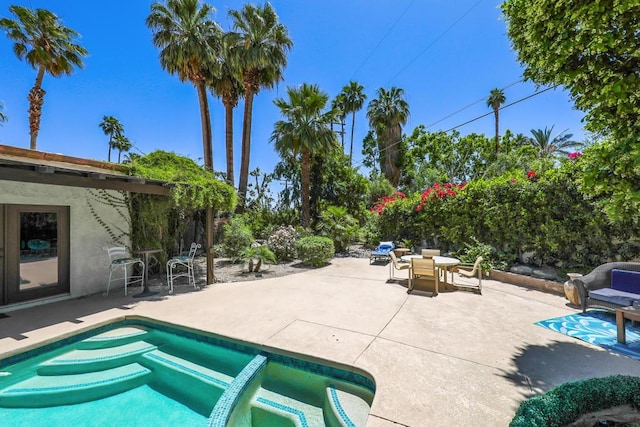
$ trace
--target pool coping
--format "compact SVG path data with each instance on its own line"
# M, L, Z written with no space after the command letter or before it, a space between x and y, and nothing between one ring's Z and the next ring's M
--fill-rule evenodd
M239 339L161 320L149 316L131 315L115 317L40 341L36 343L0 354L0 369L23 361L43 353L55 350L63 346L77 342L92 335L99 334L101 329L105 331L125 326L160 326L157 329L169 332L173 329L179 331L180 335L200 341L197 336L207 337L206 342L229 349L255 356L267 353L269 360L280 364L356 384L369 390L375 397L376 387L375 377L363 369L357 367L318 357Z

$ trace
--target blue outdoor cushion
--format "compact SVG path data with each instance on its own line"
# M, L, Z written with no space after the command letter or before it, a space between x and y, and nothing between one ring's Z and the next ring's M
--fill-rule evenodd
M638 294L622 291L617 290L610 288L604 288L589 292L589 298L597 300L603 301L622 306L630 306L634 304L634 302L640 302L640 294Z
M638 294L640 294L640 272L614 269L611 272L611 288L620 291Z

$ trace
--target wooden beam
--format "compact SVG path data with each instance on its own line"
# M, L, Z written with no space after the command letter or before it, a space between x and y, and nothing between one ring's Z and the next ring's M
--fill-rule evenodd
M66 174L58 172L45 174L32 170L21 168L8 167L5 165L0 165L0 180L4 180L20 182L26 182L55 185L125 191L137 193L148 194L162 195L166 196L170 195L170 188L159 184L146 184L126 181L131 177L123 175L122 179L109 177L102 179L84 175Z

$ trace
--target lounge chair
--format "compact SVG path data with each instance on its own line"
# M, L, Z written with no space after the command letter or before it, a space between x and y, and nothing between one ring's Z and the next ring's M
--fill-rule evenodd
M397 270L401 270L410 269L412 264L404 262L400 262L393 251L391 251L389 255L392 262L390 265L390 269L389 280L391 280L396 277L392 274L394 273L394 269Z
M411 258L411 266L407 293L411 293L414 289L415 285L415 280L418 279L433 282L434 287L433 294L434 297L438 295L439 279L439 271L435 265L435 261L431 258Z
M460 283L453 285L457 288L467 288L475 290L477 289L480 294L482 293L482 269L481 264L483 260L483 256L479 256L473 264L458 264L453 268L452 272L459 273L464 276L471 278L477 274L478 278L478 284Z
M370 258L370 264L377 261L381 260L388 261L390 258L389 254L392 252L395 247L394 243L390 241L385 241L380 243L376 249L371 253Z

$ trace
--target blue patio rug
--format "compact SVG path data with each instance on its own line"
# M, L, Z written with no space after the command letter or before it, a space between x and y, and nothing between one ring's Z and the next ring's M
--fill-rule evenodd
M535 324L563 334L572 337L576 338L618 353L640 360L640 327L633 326L628 319L625 324L626 330L626 344L617 343L617 332L615 314L600 310L592 310L585 313L579 313L550 319L537 322Z

